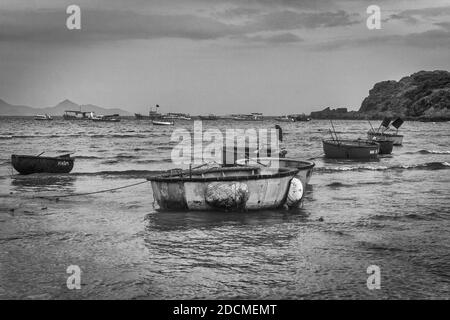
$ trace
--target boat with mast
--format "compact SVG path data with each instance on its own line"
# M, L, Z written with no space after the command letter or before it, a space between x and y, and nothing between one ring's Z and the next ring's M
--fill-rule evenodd
M402 145L403 141L403 135L398 134L398 130L404 122L401 118L396 118L391 124L389 118L384 118L377 130L373 128L369 121L371 128L367 133L367 138L372 141L374 138L388 140L393 142L393 145L397 146ZM395 133L388 132L390 130L389 126L391 125L396 129Z

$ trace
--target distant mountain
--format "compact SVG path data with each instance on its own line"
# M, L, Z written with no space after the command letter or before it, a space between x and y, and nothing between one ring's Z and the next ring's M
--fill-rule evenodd
M67 99L59 103L55 107L41 108L36 108L27 106L15 105L11 105L0 98L0 115L21 116L32 116L38 114L48 114L54 116L63 116L64 111L68 110L79 111L81 107L81 111L91 111L97 114L101 114L105 115L110 114L119 114L122 116L131 116L132 114L128 112L121 109L115 108L104 108L90 104L86 105L80 105Z
M446 71L438 70L436 71L421 71L403 78L399 81L388 80L376 83L362 103L359 113L363 113L372 116L389 116L387 117L399 116L412 119L450 119L450 72Z

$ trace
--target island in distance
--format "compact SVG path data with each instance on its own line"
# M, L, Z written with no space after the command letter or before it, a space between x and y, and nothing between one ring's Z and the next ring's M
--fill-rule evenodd
M450 121L450 72L446 71L438 70L436 71L421 71L405 77L398 81L390 80L376 83L362 103L359 111L349 111L345 108L341 108L333 109L327 108L321 111L311 112L311 118L316 119L381 119L385 117L400 117L408 120L431 121Z

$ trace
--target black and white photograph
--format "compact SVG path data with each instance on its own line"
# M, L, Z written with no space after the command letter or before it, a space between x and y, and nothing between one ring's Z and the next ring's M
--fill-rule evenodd
M248 317L267 319L281 316L283 300L450 300L450 0L179 0L0 0L0 300L143 300L169 302L162 311L171 318Z

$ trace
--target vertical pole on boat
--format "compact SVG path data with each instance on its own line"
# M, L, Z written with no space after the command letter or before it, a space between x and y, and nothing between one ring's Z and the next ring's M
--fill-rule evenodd
M189 164L189 176L191 180L192 177L192 164Z
M370 125L373 132L374 132L374 129L369 119L367 119Z
M332 126L334 134L336 138L336 142L337 140L339 144L339 139L335 130L334 125L331 119L330 118L330 122Z

